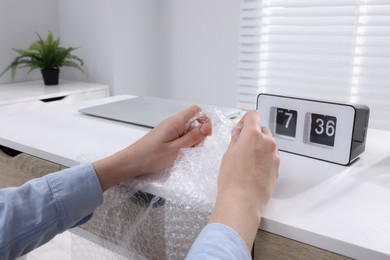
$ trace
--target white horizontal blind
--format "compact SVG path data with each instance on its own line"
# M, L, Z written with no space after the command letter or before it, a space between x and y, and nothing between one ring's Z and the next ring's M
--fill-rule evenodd
M371 110L370 127L390 130L390 119L387 115L390 111L390 0L242 0L241 13L240 46L238 90L238 106L243 109L254 109L256 102L256 96L260 93L271 93L335 101L359 103L368 105Z

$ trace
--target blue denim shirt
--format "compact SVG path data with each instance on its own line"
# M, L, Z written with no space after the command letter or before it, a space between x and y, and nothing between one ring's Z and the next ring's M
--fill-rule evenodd
M8 188L0 189L0 259L12 259L25 254L44 244L60 233L68 229L84 223L90 219L94 210L103 202L103 196L100 184L92 164L83 164L78 166L54 173L32 180L17 188ZM234 230L222 224L209 224L203 230L194 243L186 259L251 259L250 254L244 242Z
M213 259L230 259L239 260L251 259L251 255L245 243L239 235L231 228L223 224L217 223L213 223L205 226L193 244L188 255L187 254L186 260Z

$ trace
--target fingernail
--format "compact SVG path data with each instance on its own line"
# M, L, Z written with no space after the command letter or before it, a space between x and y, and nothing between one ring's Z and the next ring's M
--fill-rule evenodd
M243 127L243 124L241 123L239 123L235 125L232 130L232 136L238 136L240 133Z
M204 124L200 127L200 131L203 135L207 136L205 135L210 135L211 133L211 125L209 124Z

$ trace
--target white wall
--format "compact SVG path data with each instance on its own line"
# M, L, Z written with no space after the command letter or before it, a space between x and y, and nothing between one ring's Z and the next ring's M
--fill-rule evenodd
M78 70L73 68L62 68L60 77L67 79L78 80L106 84L113 86L114 84L113 76L115 71L113 65L113 47L112 20L111 1L107 0L60 0L58 9L59 13L59 30L61 37L61 42L63 46L67 47L71 46L80 48L74 53L85 61L84 69L86 73L82 73Z
M112 3L113 25L112 29L113 35L114 53L113 51L115 73L114 74L114 93L127 93L139 95L148 95L159 96L161 85L161 30L160 25L161 5L163 1L159 0L114 0Z
M236 102L237 63L238 55L239 0L67 0L0 0L0 24L9 24L13 26L0 26L0 34L7 37L0 37L0 66L5 68L15 55L10 49L13 47L22 48L35 39L35 31L45 34L49 29L61 37L62 46L81 47L74 53L85 60L85 71L84 75L74 68L61 68L61 78L108 84L112 87L112 94L152 95L203 103L234 106ZM28 76L24 73L18 71L18 80L41 79L38 72ZM10 81L10 76L6 75L1 82Z
M86 75L80 75L77 71L69 70L62 74L66 78L86 80L92 82L106 83L112 86L113 94L151 95L188 100L193 102L234 106L236 102L236 92L238 48L239 8L240 0L82 0L59 0L60 33L64 43L79 46L78 54L83 57L86 63Z
M54 0L36 0L32 1L28 0L0 0L0 72L2 72L18 54L12 50L12 48L23 49L28 48L29 44L37 39L37 35L34 33L39 33L42 37L46 37L48 31L51 30L56 37L58 34L58 1ZM36 79L41 79L40 72L37 70L27 75L27 69L17 70L15 81L22 81ZM0 79L0 83L5 83L12 82L10 71Z
M60 32L65 44L72 46L81 46L77 53L85 62L86 73L82 75L77 71L70 69L62 73L62 78L74 79L107 84L111 86L111 94L158 95L158 85L160 81L159 58L159 42L160 0L82 0L64 0L59 2L59 10Z
M164 49L163 84L164 96L204 103L231 106L236 106L236 95L238 59L239 15L240 0L165 0L163 7L163 16Z

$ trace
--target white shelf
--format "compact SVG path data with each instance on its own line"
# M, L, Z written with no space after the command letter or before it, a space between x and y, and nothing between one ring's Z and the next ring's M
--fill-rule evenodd
M45 86L42 81L34 81L5 84L0 84L0 113L13 113L17 111L24 111L34 109L41 107L52 107L59 104L68 104L91 99L106 97L109 95L109 87L106 85L95 84L91 83L66 81L60 80L59 85L49 86Z

